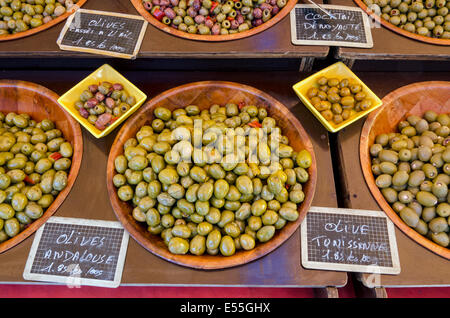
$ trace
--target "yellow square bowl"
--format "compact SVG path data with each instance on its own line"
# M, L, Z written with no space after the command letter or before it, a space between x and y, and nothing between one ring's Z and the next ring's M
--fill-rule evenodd
M345 127L362 118L382 105L382 102L379 97L372 92L346 65L341 62L337 62L322 70L293 85L294 90L303 103L325 127L329 131L333 133L337 132ZM352 81L352 80L358 83L362 86L362 90L366 95L366 97L372 100L372 106L364 111L360 111L341 123L337 125L325 119L321 114L311 103L307 95L307 91L312 87L318 88L317 79L323 76L330 78L336 78L340 80L346 78Z
M108 64L104 64L59 98L58 103L68 112L85 128L93 135L97 138L101 138L107 135L123 122L143 104L147 98L145 94ZM84 90L88 89L89 85L98 84L103 81L107 81L113 83L121 83L128 94L135 97L136 103L126 112L111 124L107 126L104 130L100 130L80 115L79 111L76 109L75 104Z

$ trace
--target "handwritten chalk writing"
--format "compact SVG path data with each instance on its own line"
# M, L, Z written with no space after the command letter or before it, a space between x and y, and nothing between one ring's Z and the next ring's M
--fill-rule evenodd
M82 233L77 233L73 230L68 234L64 233L64 234L59 235L56 240L57 245L58 244L69 244L83 246L88 246L86 245L93 246L101 247L104 245L105 237L93 236L94 237L76 236L81 234Z
M332 14L328 15L318 9L307 6L297 5L293 13L295 17L295 32L293 32L293 40L294 44L302 44L302 41L314 41L339 42L352 43L352 46L365 45L371 37L367 35L369 28L366 24L362 12L350 10L330 8L325 5L326 9Z
M339 233L343 232L346 233L358 234L359 233L363 235L367 235L368 234L369 226L367 225L343 224L343 222L340 218L337 223L330 222L325 224L324 229L327 231L333 231Z
M135 50L139 43L141 31L146 25L146 21L138 17L127 15L126 16L106 13L91 10L88 12L81 9L77 11L76 16L68 28L64 31L58 44L66 49L74 49L78 48L89 49L89 52L96 52L104 54L114 54L135 55Z
M98 277L102 275L104 271L96 269L92 267L87 271L88 276L89 275L92 275L96 277Z
M115 257L110 255L94 253L90 252L87 250L81 251L83 252L78 251L74 251L66 250L60 251L49 249L45 252L43 259L48 259L59 260L63 262L74 262L76 261L81 263L88 262L98 264L113 264Z
M92 26L99 27L107 29L111 29L122 30L125 28L126 23L124 22L108 21L107 19L100 17L96 20L94 19L88 22L88 26Z

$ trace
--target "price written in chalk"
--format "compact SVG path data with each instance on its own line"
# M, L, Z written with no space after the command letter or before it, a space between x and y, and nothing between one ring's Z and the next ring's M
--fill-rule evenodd
M330 14L325 13L313 5L299 4L291 12L291 39L293 44L303 45L307 44L312 45L326 45L345 46L362 47L369 48L373 46L373 42L370 29L370 22L365 13L358 8L327 5L322 5Z
M135 58L140 47L147 24L147 22L140 16L129 15L99 11L79 9L67 22L61 33L57 42L61 49L116 56L126 58Z
M109 239L105 236L85 236L82 232L78 232L71 230L69 234L64 233L60 234L55 240L55 247L49 247L44 252L43 259L50 261L48 265L39 270L43 273L67 273L70 275L82 274L81 266L69 266L75 264L85 264L89 267L86 271L86 276L100 277L104 274L104 270L96 266L103 264L112 266L117 260L117 255L106 254L101 252L102 248L105 247L105 242ZM72 250L75 246L79 250ZM71 250L63 248L68 246Z
M119 222L53 217L36 233L24 273L24 278L30 280L61 282L68 284L91 285L109 287L115 287L119 286L128 240L128 235Z
M325 233L311 238L311 242L317 248L323 248L323 252L322 259L328 261L336 261L378 265L379 258L372 255L368 255L365 251L372 253L380 252L387 253L389 252L388 242L366 241L370 239L370 226L367 224L349 224L349 222L340 219L336 222L329 222L325 223L323 228ZM340 233L343 237L336 238L334 233ZM348 234L349 238L345 235ZM327 233L333 233L330 235Z
M395 273L400 270L394 230L392 223L382 212L374 211L323 208L313 207L308 213L306 218L302 224L302 264L308 268L314 268L367 272L377 268L386 273Z

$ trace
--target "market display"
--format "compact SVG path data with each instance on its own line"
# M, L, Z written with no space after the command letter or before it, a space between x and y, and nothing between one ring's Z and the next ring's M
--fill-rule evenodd
M222 106L216 104L202 111L195 104L171 111L163 107L154 108L154 118L151 123L140 128L134 137L125 140L123 154L114 158L115 173L113 179L119 199L133 205L132 215L134 219L147 225L149 233L161 236L170 252L174 254L203 254L231 256L239 250L252 250L257 245L271 240L277 230L281 230L287 222L294 222L299 218L298 207L305 199L302 184L309 180L308 170L312 161L311 154L305 149L293 149L289 144L288 138L282 134L274 118L270 117L264 107L229 103ZM198 120L203 131L199 140L196 134ZM261 139L263 131L268 132L267 139Z
M75 107L82 117L86 119L99 130L103 130L114 121L127 112L130 108L136 104L136 98L128 94L121 83L112 83L104 81L97 85L93 84L83 91L75 105Z
M449 12L450 6L450 1L442 0L428 0L424 1L420 0L363 0L364 4L372 11L379 16L385 21L400 28L405 31L423 36L441 39L450 39L450 16Z
M227 1L195 0L144 0L142 3L145 9L150 12L153 17L164 24L183 32L192 34L209 35L224 35L233 34L246 31L252 28L257 27L268 21L280 11L287 4L287 0L241 0L235 1L231 0Z
M368 110L373 106L373 102L363 90L362 85L351 79L345 78L340 79L333 77L328 78L324 76L322 76L317 79L316 84L317 87L312 87L308 89L307 96L312 104L328 122L338 125L347 120L359 112Z
M17 235L34 221L40 218L48 207L52 204L59 192L65 189L68 183L68 172L72 164L71 159L74 152L71 143L66 141L62 133L51 120L47 119L37 122L25 113L19 114L11 112L6 114L0 113L0 242L3 242Z
M450 201L450 193L448 189L450 182L450 118L448 113L437 113L433 111L427 111L422 117L411 115L399 123L397 132L376 135L375 142L370 148L370 153L372 157L372 171L375 177L375 183L380 189L384 197L394 210L407 225L436 243L444 247L449 247Z
M0 0L0 37L3 36L22 32L39 27L63 15L75 5L79 1L75 0L35 0L31 1L17 0Z

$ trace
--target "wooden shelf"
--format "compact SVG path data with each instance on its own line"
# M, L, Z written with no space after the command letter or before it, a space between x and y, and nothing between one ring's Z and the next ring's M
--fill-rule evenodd
M240 286L277 287L344 287L347 282L347 273L343 272L312 270L304 269L301 265L300 230L297 230L283 245L264 257L242 266L223 270L211 271L195 270L170 263L148 252L135 241L130 238L122 279L122 285ZM306 108L301 103L291 88L293 84L302 79L298 72L242 73L225 72L221 73L199 72L131 72L123 71L124 76L140 88L151 98L163 91L185 83L203 80L221 80L237 82L253 86L271 95L287 106L300 121L312 140L317 159L318 177L316 194L312 205L336 207L337 205L332 163L327 132ZM96 139L83 129L84 147L84 156L78 177L70 194L54 216L60 216L107 220L117 220L111 207L106 186L106 167L108 154L117 130L103 139ZM79 71L11 71L2 73L4 78L23 79L41 84L61 94L90 73ZM0 283L23 283L22 273L32 244L33 235L16 247L0 255Z

